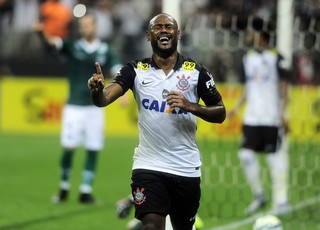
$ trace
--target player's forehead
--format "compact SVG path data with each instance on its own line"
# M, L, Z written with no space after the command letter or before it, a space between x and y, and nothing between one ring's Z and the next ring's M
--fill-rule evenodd
M176 21L172 16L165 14L161 14L156 16L150 20L149 27L151 27L155 25L163 25L170 24L178 26L177 25Z

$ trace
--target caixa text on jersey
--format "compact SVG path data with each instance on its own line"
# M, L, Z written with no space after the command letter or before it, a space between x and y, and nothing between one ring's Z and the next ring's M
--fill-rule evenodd
M151 100L146 98L144 99L142 99L141 103L144 108L148 110L153 110L157 112L165 113L180 114L186 114L188 113L178 108L172 108L167 105L166 101Z

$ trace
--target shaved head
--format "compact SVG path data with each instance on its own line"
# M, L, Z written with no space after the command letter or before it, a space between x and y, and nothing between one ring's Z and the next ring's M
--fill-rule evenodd
M170 15L165 13L162 13L157 15L150 20L146 34L147 40L151 42L151 45L154 53L160 57L165 59L171 56L177 52L177 48L178 40L180 37L180 31L177 24L176 20Z
M171 21L178 29L178 25L176 20L170 15L165 13L160 13L162 14L159 14L152 18L149 22L148 29L150 30L153 25L155 24L158 18L164 17L168 19L168 21Z

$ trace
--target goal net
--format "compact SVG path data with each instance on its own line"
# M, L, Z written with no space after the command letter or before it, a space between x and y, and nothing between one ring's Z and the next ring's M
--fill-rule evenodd
M277 8L277 1L208 1L213 3L199 4L204 1L186 1L183 5L187 6L191 13L181 17L183 35L180 46L181 52L194 58L203 63L212 73L226 103L227 110L237 101L244 77L239 75L242 62L242 57L248 48L245 41L246 31L251 30L265 31L270 33L272 45L287 44L279 36L290 44L290 50L284 50L286 58L290 61L292 72L292 81L290 87L290 99L288 112L291 131L289 135L289 157L290 161L289 184L289 198L292 208L289 214L283 218L288 229L320 229L320 128L320 57L320 6L315 1L301 0L293 1L292 8L289 8L292 20L288 20L287 30L281 31L277 30L278 20L282 20L284 16ZM251 192L244 178L242 169L237 157L241 123L241 115L233 121L226 120L223 126L210 125L199 121L199 129L202 129L201 136L198 136L204 164L203 169L203 191L200 215L212 218L212 223L218 226L238 220L239 225L225 225L233 229L241 229L241 224L250 224L254 219L244 215L244 211L252 198ZM268 199L271 200L270 176L263 157L261 157L263 183L267 189ZM191 5L196 9L196 13L190 9ZM263 211L268 211L269 206ZM247 218L248 222L242 221Z

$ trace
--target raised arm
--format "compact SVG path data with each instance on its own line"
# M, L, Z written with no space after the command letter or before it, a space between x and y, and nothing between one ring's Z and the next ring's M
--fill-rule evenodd
M104 77L99 63L97 62L95 63L96 69L96 71L88 81L88 87L91 94L91 97L94 104L99 107L103 107L108 105L110 104L118 98L123 95L123 90L121 86L119 84L115 83L110 83L106 86L104 86Z
M51 47L57 48L58 44L58 43L62 41L62 38L55 36L49 35L44 32L43 24L39 22L38 22L34 24L33 27L34 32L38 33L40 37L44 42L47 45Z

